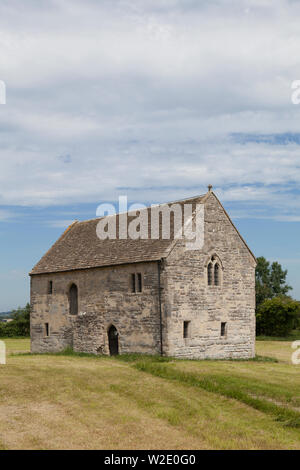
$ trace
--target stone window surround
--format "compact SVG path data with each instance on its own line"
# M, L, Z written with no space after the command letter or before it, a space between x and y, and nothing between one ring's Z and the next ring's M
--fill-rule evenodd
M80 289L78 283L79 282L72 280L74 281L70 281L67 286L66 293L68 304L68 316L72 318L77 317L80 311ZM75 285L77 289L77 310L78 310L77 314L71 314L70 311L70 290L73 284L74 285Z
M220 331L220 337L221 339L225 339L225 340L227 339L228 329L228 323L227 321L223 321L221 322ZM222 325L224 325L224 330L222 329ZM222 334L222 331L224 331L224 334Z
M50 337L50 326L49 322L45 322L43 326L44 334L44 338L46 338Z
M206 262L205 275L205 282L207 287L212 288L218 288L222 286L223 280L223 274L224 268L220 258L216 253L211 253L213 254L210 254ZM214 269L216 264L218 264L219 268L218 274L219 280L218 284L216 286L214 283L214 277L215 273ZM211 262L212 266L212 279L213 283L211 284L208 283L208 267Z
M51 278L49 281L48 279L47 288L47 293L48 295L52 295L53 293L53 281Z
M144 275L143 271L139 270L135 270L137 271L132 271L129 276L129 294L134 295L139 295L144 294ZM141 276L141 291L137 290L138 282L138 274L142 275ZM132 288L132 276L135 275L135 290L133 293Z
M192 335L192 330L191 332L192 324L190 320L184 320L183 323L183 338L184 340L188 340L191 339Z

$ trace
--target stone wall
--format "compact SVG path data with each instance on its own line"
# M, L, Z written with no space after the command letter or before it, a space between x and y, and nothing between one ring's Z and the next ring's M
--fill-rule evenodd
M33 352L59 351L70 345L76 351L109 354L107 330L112 323L117 328L119 335L119 353L138 352L151 354L160 353L160 328L158 294L158 270L156 262L119 266L108 268L99 268L62 273L33 275L31 279L31 301L32 305L31 324L31 348ZM68 291L73 282L78 286L79 314L75 316L69 314ZM142 272L143 282L143 289L141 293L131 293L130 275L135 272ZM46 338L44 328L45 323L49 323L50 336ZM48 283L51 279L53 283L53 294L48 294Z
M203 251L186 251L184 241L179 241L166 259L163 275L164 347L165 354L178 357L197 358L246 358L253 357L255 353L255 261L215 197L212 193L205 204L205 235ZM216 253L222 263L221 286L208 286L207 277L207 266L209 258ZM183 321L190 321L190 338L183 338ZM221 338L221 322L226 323L226 335Z
M254 357L255 350L255 261L212 192L205 202L205 240L203 249L199 251L186 251L184 240L177 242L161 264L161 296L163 323L163 353L170 356L192 358L243 358ZM32 304L31 327L32 352L59 351L70 345L76 351L109 354L107 331L112 324L117 328L119 335L119 353L139 352L151 354L160 353L160 323L158 285L158 262L148 262L120 266L72 271L63 273L33 275L31 279L31 300ZM207 286L207 262L213 254L219 257L221 268L221 286ZM73 282L77 285L79 297L79 314L75 316L69 314L68 291ZM131 293L131 274L135 272L143 275L143 293ZM183 321L190 321L190 333L188 338L183 337ZM221 322L226 323L226 335L221 337ZM48 283L51 279L53 283L53 294L48 294ZM49 322L50 336L45 335L44 324Z

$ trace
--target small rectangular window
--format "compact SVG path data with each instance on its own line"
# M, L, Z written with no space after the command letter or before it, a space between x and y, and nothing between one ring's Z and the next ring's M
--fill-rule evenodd
M47 338L49 335L49 323L45 323L44 328L44 333Z
M136 282L135 275L133 272L131 275L131 292L134 293L136 292Z
M226 322L221 322L221 335L222 337L226 336L226 324L227 326Z
M142 292L142 275L143 274L139 273L137 275L138 287L137 285L138 289L137 288L138 292Z
M190 323L192 322L188 321L184 321L183 324L183 337L185 338L189 338L190 336Z
M50 296L53 292L53 281L49 281L48 284L48 294L50 294Z

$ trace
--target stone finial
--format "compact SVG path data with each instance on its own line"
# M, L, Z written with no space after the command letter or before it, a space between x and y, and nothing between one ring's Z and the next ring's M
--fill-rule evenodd
M211 192L213 187L210 183L208 186L208 191Z

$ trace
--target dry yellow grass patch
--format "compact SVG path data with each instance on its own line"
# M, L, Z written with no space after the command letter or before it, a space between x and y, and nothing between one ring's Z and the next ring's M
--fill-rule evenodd
M236 449L300 448L299 431L285 427L268 416L237 401L194 387L163 379L135 369L134 365L110 358L39 355L33 356L9 355L6 366L0 366L0 447L11 449ZM220 368L223 372L260 377L274 366L287 367L286 364L261 363L191 362L186 361L168 365L187 369L198 368L198 372ZM26 350L29 344L27 340L7 340L9 352Z
M274 357L283 362L291 364L291 355L295 350L291 348L292 341L256 341L256 352L258 355L269 356Z

